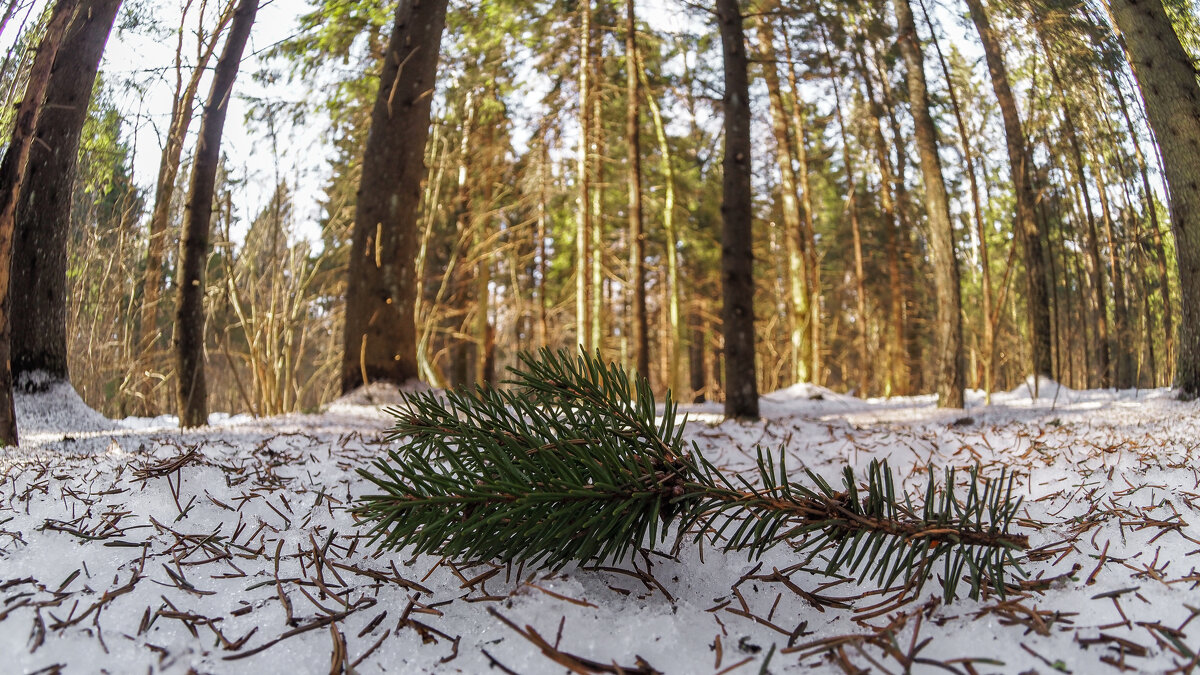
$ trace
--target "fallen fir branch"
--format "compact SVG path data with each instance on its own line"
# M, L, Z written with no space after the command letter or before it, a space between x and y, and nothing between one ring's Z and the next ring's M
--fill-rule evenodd
M919 507L902 491L898 494L886 462L871 462L864 487L846 467L840 491L806 468L811 487L791 482L782 450L778 459L759 448L756 482L738 474L732 481L683 440L683 424L676 424L677 405L668 396L660 417L649 384L594 356L542 351L537 358L522 354L523 367L512 370L511 388L403 394L405 405L389 410L397 419L389 439L405 444L358 472L381 491L361 497L355 514L371 524L371 541L385 549L412 547L415 551L459 559L517 561L557 569L568 563L626 558L640 542L666 539L669 523L678 522L678 533L710 534L728 550L746 550L755 558L783 541L812 560L824 557L826 573L857 576L887 586L899 580L918 589L934 574L937 561L946 601L955 598L959 579L968 579L972 598L987 586L1003 596L1005 575L1017 565L1013 554L1028 547L1026 536L1009 532L1021 500L1012 498L1013 476L1004 470L998 479L981 478L972 468L963 494L957 495L953 468L939 487L932 473Z

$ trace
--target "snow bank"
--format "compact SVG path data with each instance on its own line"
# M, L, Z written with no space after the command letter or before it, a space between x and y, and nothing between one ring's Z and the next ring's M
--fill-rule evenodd
M899 672L1163 672L1186 666L1200 647L1200 621L1195 621L1200 502L1196 495L1200 404L1175 402L1166 390L1138 393L1058 391L1059 401L1015 392L996 395L1007 403L969 412L972 423L952 424L962 411L938 412L929 397L866 402L799 387L765 397L760 423L723 422L707 414L713 406L683 407L703 418L685 431L709 460L731 473L753 467L756 446L784 449L795 481L806 468L839 485L841 468L887 458L900 487L915 497L924 484L926 467L979 466L992 477L1004 466L1020 469L1015 492L1024 499L1018 527L1033 547L1022 563L1031 577L1001 597L942 604L936 580L915 596L825 576L784 545L754 561L687 536L676 553L665 543L618 564L547 572L483 561L446 561L405 551L378 554L349 509L371 486L355 473L387 449L385 406L400 402L395 388L378 385L342 398L322 414L263 419L213 419L217 426L187 431L108 422L59 389L19 398L23 423L58 433L31 448L0 449L0 652L12 673L61 668L67 672L309 672L334 666L357 673L562 673L564 655L631 670L641 662L666 673L839 673L846 669ZM80 455L64 437L85 427L112 450ZM919 650L916 664L899 661L895 645Z
M44 372L28 375L22 375L15 388L15 406L19 435L28 435L42 437L49 436L76 435L118 429L119 425L86 405L71 384L48 376Z

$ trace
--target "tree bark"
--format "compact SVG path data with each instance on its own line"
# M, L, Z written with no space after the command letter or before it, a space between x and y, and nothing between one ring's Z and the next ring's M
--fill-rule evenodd
M11 271L17 208L35 131L41 113L54 62L77 4L76 0L58 0L54 6L43 37L34 57L23 98L17 110L11 139L0 163L0 446L17 445L18 439L13 392L10 339L11 333Z
M822 353L823 327L821 312L821 276L816 244L816 226L811 183L809 177L809 161L807 149L807 129L801 103L795 59L792 54L791 45L785 34L784 44L788 67L786 72L791 96L791 106L792 130L794 134L794 148L798 169L796 177L801 202L802 224L801 254L805 257L806 285L809 294L807 317L810 343L806 351L809 358L808 377L801 380L820 384L823 378Z
M1114 379L1107 305L1107 276L1099 253L1099 238L1089 185L1088 167L1084 158L1073 111L1070 105L1062 78L1046 44L1047 61L1061 104L1066 135L1074 161L1074 168L1083 208L1086 218L1086 239L1085 246L1088 257L1089 274L1091 279L1092 303L1096 315L1098 367L1101 387L1111 387Z
M181 237L179 287L174 335L177 375L177 406L181 428L206 425L208 415L204 357L205 316L204 312L205 274L207 265L214 192L224 124L233 87L258 8L258 0L241 0L234 13L228 37L215 69L211 90L203 111Z
M867 311L862 241L857 202L857 172L850 146L850 134L843 111L839 80L841 74L833 57L828 34L821 29L821 40L826 62L830 70L831 82L834 95L834 109L842 144L843 162L848 185L843 214L848 216L854 261L855 299L857 318L859 356L858 371L859 378L857 395L861 398L867 398L871 381L871 370L868 365L869 357L868 315Z
M983 343L983 387L989 404L994 383L995 323L992 319L992 290L989 255L983 210L969 131L947 61L942 50L927 9L922 1L921 7L925 20L931 31L933 45L946 83L960 141L960 148L967 174L980 260L982 304L981 308ZM1031 340L1035 339L1036 333L1031 327ZM979 0L968 0L975 3ZM1047 326L1046 337L1049 332Z
M777 161L780 171L780 205L784 226L784 248L787 261L787 289L791 366L790 379L794 382L807 382L811 381L812 349L811 329L812 313L807 261L804 255L805 237L805 226L801 210L801 198L793 165L796 154L794 141L789 132L789 122L783 98L774 45L775 34L767 16L759 20L757 28L759 41L758 49L768 96L773 135L776 143Z
M1109 6L1113 22L1124 38L1152 128L1162 154L1164 172L1170 189L1170 208L1172 227L1176 240L1181 310L1175 384L1182 398L1194 398L1200 395L1200 89L1193 64L1175 32L1160 0L1111 0Z
M121 0L82 0L68 28L52 70L29 158L17 212L12 271L12 315L22 319L12 325L12 369L19 388L23 377L40 371L57 381L68 381L66 311L67 242L79 144L99 64Z
M591 348L590 333L590 293L594 292L589 282L590 267L591 219L590 151L592 115L592 84L590 79L592 38L591 13L591 0L584 0L580 5L580 46L579 79L580 100L579 113L580 126L577 168L578 195L576 212L577 216L575 237L576 253L575 273L576 277L576 325L577 341L580 349L587 351Z
M907 394L907 372L906 361L903 357L906 329L904 306L907 293L906 277L900 267L900 245L902 233L906 227L902 210L898 208L899 196L903 191L902 183L898 184L894 174L886 140L883 131L883 104L877 100L873 80L860 45L855 52L856 66L864 82L870 114L874 148L880 173L880 202L884 217L885 247L889 285L888 310L890 329L886 348L887 368L884 385L884 395Z
M1167 258L1154 195L1150 185L1147 163L1138 136L1138 132L1131 115L1121 87L1115 73L1110 73L1111 82L1133 147L1137 168L1141 183L1141 197L1151 237L1159 288L1163 305L1161 320L1164 337L1164 351L1168 372L1171 367L1170 360L1175 355L1175 340L1174 317L1170 280L1167 267Z
M417 221L424 168L424 151L429 132L430 115L447 0L402 0L396 9L394 25L380 77L380 86L365 147L351 250L341 382L344 393L375 380L400 383L417 376L415 308L415 270L412 263L417 245Z
M136 332L139 364L137 372L150 371L159 336L158 321L160 300L163 289L163 264L168 225L184 143L193 117L193 108L201 79L214 52L219 38L232 18L234 5L231 0L206 42L202 41L197 53L197 62L186 82L183 78L183 46L186 33L181 27L177 38L175 59L176 83L171 114L156 180L155 197L149 222L145 270L142 282L142 298L140 322ZM151 380L143 374L140 385L142 412L148 414L155 412L150 396ZM184 9L185 15L191 1Z
M955 251L953 227L950 219L949 204L937 146L936 129L930 113L924 66L924 59L917 35L909 0L893 0L899 28L899 46L906 65L908 87L922 174L925 184L930 253L933 268L936 303L935 347L936 361L936 386L939 407L962 408L964 403L963 392L964 388L960 278Z
M982 43L991 81L1000 109L1005 131L1006 143L1016 202L1014 229L1017 242L1022 249L1026 272L1026 301L1028 309L1028 324L1033 373L1037 375L1050 376L1052 372L1049 295L1047 291L1044 243L1048 237L1039 227L1034 208L1036 198L1033 182L1032 162L1015 97L1011 89L1007 68L999 41L990 24L990 20L982 0L965 0Z
M723 46L725 91L723 102L725 143L723 164L722 243L721 261L723 301L722 313L725 365L725 413L727 417L754 419L759 417L759 408L756 373L752 236L751 158L748 65L740 7L737 0L716 0L717 18Z
M647 379L650 375L649 330L646 299L645 235L643 221L643 198L641 168L639 67L637 56L636 26L634 0L626 0L626 30L625 43L627 108L626 112L627 166L629 188L630 276L630 286L633 330L632 339L636 371Z
M672 155L660 109L651 92L644 66L639 55L638 60L639 75L643 88L647 93L647 102L654 125L657 143L659 148L664 179L664 194L662 218L667 268L666 272L667 318L671 335L667 343L669 350L669 362L666 386L677 393L682 390L680 365L687 340L687 326L682 324L678 253L677 249L679 238L675 221L675 178Z

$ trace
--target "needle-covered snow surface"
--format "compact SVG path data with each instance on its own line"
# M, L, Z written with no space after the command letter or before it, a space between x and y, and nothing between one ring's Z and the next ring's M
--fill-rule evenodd
M861 472L874 459L886 458L915 499L926 482L926 468L979 466L986 477L1014 467L1023 503L1016 530L1030 537L1023 569L1010 594L943 604L936 579L917 596L808 571L791 547L779 545L757 561L688 539L672 554L670 540L629 560L556 572L399 553L377 554L347 509L372 487L355 473L386 449L387 406L400 402L398 393L377 387L336 402L321 414L258 419L214 416L208 428L180 433L172 417L111 421L86 408L67 385L17 399L22 447L0 450L0 652L3 672L460 672L469 673L656 672L677 673L842 672L1075 673L1196 671L1200 645L1200 406L1174 401L1166 390L1075 392L1043 380L1036 400L1029 385L994 397L990 406L974 393L967 411L939 411L931 398L863 401L805 385L764 396L762 422L723 421L715 405L689 407L687 435L714 464L734 470L753 468L757 445L785 450L797 483L807 467L836 485L846 464Z

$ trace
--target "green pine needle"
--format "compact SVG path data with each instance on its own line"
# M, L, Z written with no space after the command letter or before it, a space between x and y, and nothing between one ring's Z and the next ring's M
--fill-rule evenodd
M404 394L404 405L389 411L397 418L390 438L405 444L360 473L381 491L362 497L355 512L371 524L371 540L386 549L413 547L414 551L460 559L492 559L560 569L566 563L625 559L640 543L664 540L670 523L678 520L680 532L712 537L731 550L745 550L756 557L785 540L812 560L823 556L826 571L889 585L899 580L920 587L933 573L933 562L943 560L941 580L947 601L955 597L958 580L966 573L974 597L984 585L1003 593L1006 568L1015 566L1014 553L1028 546L1025 537L1008 532L1020 501L1011 499L1012 475L981 481L973 469L964 499L954 497L955 473L949 469L940 489L931 478L921 509L898 498L887 463L871 462L865 487L846 468L841 492L807 469L813 489L790 483L782 450L778 460L759 449L757 482L738 476L735 484L701 456L695 444L686 445L669 393L660 417L649 384L594 356L542 351L537 358L522 354L523 367L512 370L511 388Z

